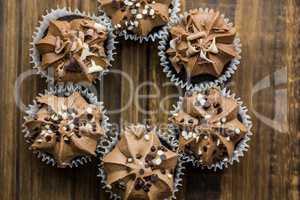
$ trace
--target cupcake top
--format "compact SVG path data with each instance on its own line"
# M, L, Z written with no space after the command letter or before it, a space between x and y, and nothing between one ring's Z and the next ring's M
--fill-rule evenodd
M56 20L50 21L49 26L42 39L38 42L35 45L41 56L41 64L40 68L45 71L48 70L53 74L55 81L64 82L77 82L86 81L90 83L96 80L101 72L109 67L109 63L105 48L105 43L108 37L108 31L106 27L88 18L84 18L80 16L70 15Z
M124 30L127 32L135 34L142 36L146 36L153 30L167 24L169 20L169 9L171 9L171 4L172 0L98 0L102 9L103 9L112 20L114 27L120 32Z
M55 159L58 167L63 168L68 166L72 166L71 164L74 159L84 156L95 156L95 154L97 143L105 134L105 130L102 126L103 114L101 110L98 106L89 103L82 97L80 93L76 92L68 97L60 97L52 95L44 95L36 98L36 110L34 115L26 116L24 125L28 133L25 135L26 141L30 143L30 149L36 152L41 152L49 155Z
M111 152L104 157L103 162L103 166L106 173L108 186L112 188L113 192L118 193L124 199L139 199L160 200L169 198L171 196L174 189L174 173L177 162L177 154L169 150L161 144L160 140L156 134L155 130L150 130L141 125L131 126L126 128L121 135L121 138L119 142Z
M207 11L207 10L198 9L196 10L191 10L178 24L173 26L170 30L171 35L170 48L166 51L172 64L177 73L182 73L182 69L189 77L194 77L200 75L210 75L214 77L219 77L223 72L226 65L234 58L238 56L238 53L233 43L236 33L236 29L227 23L223 16L218 12L211 10Z
M182 104L182 106L178 112L174 113L170 119L173 124L178 127L180 131L179 138L179 149L184 151L189 154L193 154L202 165L206 166L210 166L221 161L227 162L233 156L236 146L245 136L247 132L247 127L242 122L241 117L239 114L239 105L236 99L223 96L218 89L212 89L203 93L195 92L188 92L184 98Z

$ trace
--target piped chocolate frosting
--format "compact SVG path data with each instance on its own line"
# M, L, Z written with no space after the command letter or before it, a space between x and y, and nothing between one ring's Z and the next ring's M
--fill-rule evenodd
M197 9L196 10L192 10L183 18L181 22L173 26L170 30L171 36L170 47L167 51L170 60L176 72L179 73L185 72L187 76L192 77L203 75L210 75L214 77L218 77L223 73L226 66L232 59L238 56L238 53L233 44L236 33L236 29L227 23L223 16L218 11Z
M174 173L178 158L177 154L166 148L160 141L154 129L150 130L141 125L134 126L130 126L125 129L121 135L121 139L112 151L103 158L103 166L107 176L107 183L109 187L111 187L114 192L119 194L124 199L137 199L158 200L169 199L171 196L174 189Z
M117 31L121 32L121 31L125 30L126 32L136 34L142 36L146 36L155 29L167 24L169 20L169 13L171 9L171 0L98 0L101 7L112 20L112 22Z
M39 42L35 44L41 56L41 70L52 70L55 81L64 82L77 82L86 81L91 83L97 79L98 75L110 65L106 54L105 45L108 35L108 31L106 27L88 18L84 18L79 16L67 16L57 20L50 21L49 26L45 35Z
M174 113L170 120L175 126L177 126L180 132L179 137L179 149L196 157L200 164L204 166L210 166L221 161L229 161L232 157L236 148L236 145L244 138L248 128L245 126L240 118L239 111L239 104L235 99L223 96L218 89L210 89L203 93L197 92L187 92L187 95L184 97L181 109L178 112Z
M102 126L103 114L99 107L88 103L80 94L76 92L68 97L60 97L52 95L44 95L36 98L38 109L34 116L26 116L24 125L27 131L25 138L30 143L30 147L33 151L45 153L54 158L59 168L63 168L71 165L72 161L77 158L85 156L96 156L96 150L97 142L105 135L105 131Z

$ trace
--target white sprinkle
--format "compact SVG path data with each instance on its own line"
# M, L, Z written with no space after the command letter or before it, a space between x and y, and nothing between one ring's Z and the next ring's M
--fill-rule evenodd
M93 112L92 108L88 107L86 111L88 114L92 114L92 110Z
M200 163L204 162L202 161L204 160L199 160Z
M67 110L67 107L64 105L62 105L62 110Z
M151 17L152 16L155 14L155 10L153 9L151 9L149 13Z
M173 175L171 174L167 174L167 177L170 179L172 179Z
M112 189L112 186L110 185L106 185L106 188L110 190Z
M77 116L75 115L77 114L73 113L70 115L74 118Z
M137 9L133 9L130 11L132 12L130 13L134 15L137 14Z
M204 138L206 140L208 140L208 136L205 135Z
M134 28L134 27L130 25L130 26L127 27L128 30L133 30Z
M217 142L217 146L221 145L220 144L220 140L218 138Z
M159 158L155 159L152 161L153 164L157 166L161 164L162 162L163 161Z
M149 9L150 8L149 5L145 5L145 9Z
M227 117L223 117L222 119L221 117L221 122L224 123L225 123L227 119L225 118Z
M234 130L236 134L240 134L240 132L241 132L239 128L237 128Z
M197 134L195 133L193 133L193 138L196 138L197 136Z
M228 158L224 158L224 162L227 162L228 160Z
M225 138L227 139L225 140L230 141L230 137L229 136Z
M135 5L136 7L140 7L142 5L140 3L136 3Z
M92 125L88 123L88 125L87 123L85 127L90 130L91 128L92 130Z
M155 4L157 2L153 1L152 0L152 4Z
M148 10L144 9L142 12L143 15L147 15L148 14Z
M148 141L150 140L150 138L149 134L145 134L144 137L145 140Z
M142 19L143 18L142 14L137 14L136 17L138 19Z
M162 150L158 150L157 153L159 156L164 155L164 152Z
M211 118L213 116L209 115L205 115L204 117L206 120Z
M198 154L201 155L202 155L202 150L201 152L200 148Z
M139 26L139 22L138 21L134 21L134 26L137 27Z
M76 126L72 123L68 126L70 126L70 129L74 129L75 127Z
M132 163L133 161L133 159L132 158L128 158L127 161L128 163Z
M220 121L219 123L218 121L217 126L221 126L222 125Z

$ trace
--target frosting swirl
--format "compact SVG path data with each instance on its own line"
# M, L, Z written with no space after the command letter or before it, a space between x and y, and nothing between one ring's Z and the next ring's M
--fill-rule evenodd
M41 69L45 70L52 69L56 81L66 82L70 81L75 82L85 81L92 82L97 78L98 74L109 67L108 59L104 47L108 34L106 27L88 18L83 18L79 16L69 16L56 20L50 21L48 29L43 38L39 42L35 44L41 55Z
M171 7L171 0L98 0L102 9L103 9L112 20L112 22L117 31L121 31L125 30L128 32L143 36L147 36L153 29L165 25L169 20L169 10Z
M147 130L143 125L139 125L135 126L128 126L123 132L120 141L110 153L103 158L103 165L107 175L107 182L114 192L118 187L121 191L121 195L125 200L130 199L139 199L160 200L169 198L172 194L174 186L174 171L177 164L177 154L172 152L162 145L154 130Z
M227 23L221 14L212 10L207 11L200 9L189 11L188 15L183 18L181 22L170 29L171 36L170 47L167 51L167 53L172 64L177 73L180 73L184 68L186 75L193 77L206 74L216 77L220 76L222 74L225 67L232 59L238 56L238 54L233 43L236 33L236 29Z
M209 166L220 161L227 161L232 158L236 145L244 138L248 128L242 123L238 113L239 111L239 105L235 99L223 96L218 89L212 89L204 93L190 92L184 97L182 106L179 112L175 113L170 119L171 122L178 127L180 131L179 142L179 148L187 153L192 154L197 157L200 163L205 166Z
M61 97L50 95L44 95L36 98L38 109L34 116L26 116L24 125L27 129L27 133L25 136L26 140L31 144L30 149L41 152L47 153L53 156L56 162L58 167L63 168L71 165L72 162L75 158L83 156L96 156L95 152L98 140L104 136L105 132L101 124L103 116L101 110L96 106L88 103L77 91L68 97Z

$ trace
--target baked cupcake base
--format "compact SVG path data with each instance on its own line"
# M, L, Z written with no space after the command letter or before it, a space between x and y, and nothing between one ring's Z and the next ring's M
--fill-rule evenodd
M245 126L247 129L246 133L244 137L241 141L239 141L234 150L233 155L230 159L223 160L208 166L204 165L202 165L201 160L192 154L188 153L184 153L183 159L187 162L193 164L193 166L198 167L211 169L215 171L219 169L219 170L223 170L224 168L228 168L229 166L234 164L235 161L239 163L240 158L244 156L244 153L248 151L249 147L248 143L252 134L251 130L252 126L251 118L248 114L248 110L246 106L244 106L242 100L241 102L240 98L236 98L236 95L231 93L229 89L223 88L225 89L220 90L222 96L235 99L239 105L238 110L238 117ZM178 127L171 123L169 124L169 128L170 134L173 135L168 137L179 138L180 133ZM181 111L183 104L183 97L180 97L180 98L176 105L174 110L170 112L172 116L176 115L177 114ZM191 91L194 92L203 92L203 90L195 89Z
M78 93L91 105L96 106L100 110L101 114L101 121L100 125L104 135L102 136L100 140L103 140L110 136L108 133L110 125L109 122L109 118L105 115L106 111L104 109L103 103L98 101L96 96L87 89L78 85L68 84L66 85L57 85L44 93L46 95L63 97L67 97L76 93ZM57 162L55 158L51 154L41 150L35 148L33 152L37 155L37 157L47 164L52 166L56 166ZM86 155L78 156L73 159L68 163L64 163L64 167L69 167L71 168L80 166L91 161L93 156ZM28 118L34 119L36 115L40 110L38 103L35 100L33 105L29 105L26 111L27 116L25 116L26 123ZM27 142L32 145L33 143L31 137L32 133L30 129L25 125L23 131L27 138ZM53 117L58 118L57 114L56 116L52 115ZM51 118L46 120L52 120L52 116ZM51 102L50 98L48 102ZM83 147L79 147L84 149ZM100 141L95 141L98 142ZM63 166L58 166L61 167Z

